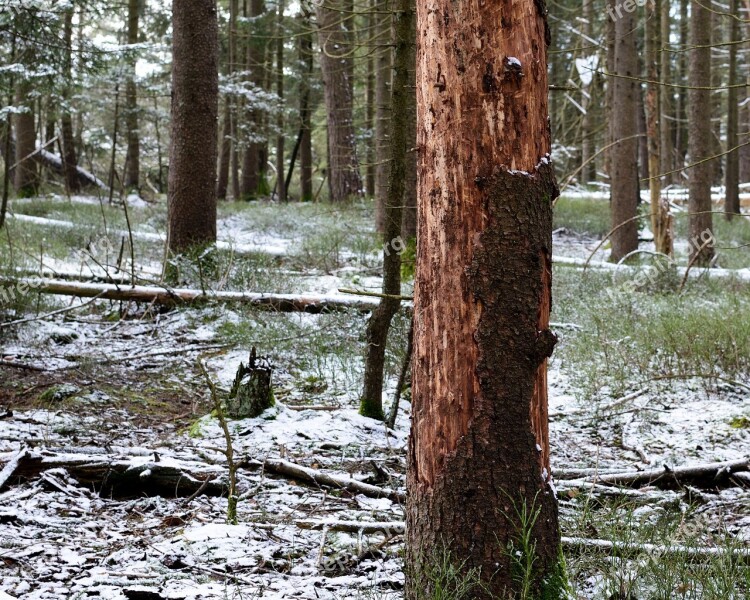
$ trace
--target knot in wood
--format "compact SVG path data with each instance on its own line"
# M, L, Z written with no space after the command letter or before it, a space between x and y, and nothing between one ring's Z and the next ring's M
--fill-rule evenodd
M558 341L557 336L548 328L537 333L537 337L535 343L535 351L536 357L539 363L552 356L554 348Z

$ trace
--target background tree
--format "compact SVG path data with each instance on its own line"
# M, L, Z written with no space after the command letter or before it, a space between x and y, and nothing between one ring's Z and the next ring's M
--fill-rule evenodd
M189 2L174 2L173 9L172 107L168 206L169 212L169 248L172 253L181 253L193 247L214 243L216 239L216 180L218 93L218 26L215 0L193 0Z
M415 296L412 425L408 469L407 530L407 599L433 598L435 581L429 577L433 561L446 547L455 569L478 572L486 588L472 590L471 598L508 597L520 584L512 575L517 552L531 553L533 597L562 598L556 501L551 488L547 418L546 361L556 341L550 330L552 201L558 193L549 157L547 50L549 38L543 4L531 1L481 3L469 0L418 1L417 105L419 231ZM527 531L531 544L519 547L519 532ZM523 513L535 515L525 527L520 522ZM504 24L496 27L478 27L479 23Z

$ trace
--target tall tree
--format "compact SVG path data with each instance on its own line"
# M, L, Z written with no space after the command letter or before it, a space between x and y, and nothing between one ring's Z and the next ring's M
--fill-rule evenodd
M311 118L312 114L311 103L311 81L314 65L313 44L310 26L310 13L304 9L301 16L303 33L299 37L299 47L300 59L305 68L305 74L300 81L300 130L301 134L300 143L300 184L302 201L311 201L314 195L312 181L312 131Z
M391 111L392 44L392 27L391 0L382 0L376 4L374 42L377 54L375 77L375 164L375 179L374 184L376 213L375 218L375 227L378 232L384 232L386 225L385 210L389 172L389 139Z
M383 242L384 246L383 271L383 297L369 319L366 333L367 345L363 393L359 412L365 416L382 420L384 416L382 402L384 363L388 334L392 320L400 305L401 283L401 259L398 241L401 237L410 143L409 134L411 129L409 125L412 90L410 84L410 73L413 67L414 27L415 12L411 0L399 0L398 12L396 18L396 41L393 88L391 96L391 122L389 164L389 181L384 213Z
M709 265L715 253L712 240L712 218L711 185L714 168L709 159L712 153L711 94L709 90L711 86L711 11L702 0L691 0L689 65L688 116L689 140L688 147L689 160L694 165L689 171L689 246L691 259L698 265L703 266Z
M611 238L611 261L618 261L638 248L638 223L635 219L639 197L638 148L638 116L640 87L634 79L639 77L637 55L637 30L634 12L623 11L618 13L614 25L614 54L613 61L614 71L610 81L612 92L610 110L611 135L613 146L611 150L610 176L611 192L611 223L613 231Z
M216 195L218 92L218 32L216 0L192 0L188 2L173 2L172 113L168 202L169 248L172 253L181 253L191 248L214 243L216 239Z
M127 144L125 176L124 183L126 188L139 190L140 168L140 147L139 124L136 78L136 53L131 47L128 65L128 72L126 86L126 114ZM128 0L128 6L127 25L128 29L127 38L129 46L138 44L139 32L140 0Z
M226 198L229 185L230 168L237 155L233 150L235 145L235 124L236 116L233 110L233 97L228 91L224 96L223 123L220 142L220 146L217 189L217 198L221 200ZM238 0L230 0L229 4L228 43L228 56L226 72L228 79L232 80L237 58L237 21L239 5Z
M667 184L674 182L674 175L670 172L676 169L674 157L674 144L673 137L674 129L672 124L675 120L673 90L669 85L660 85L659 90L660 118L660 140L659 144L660 164L660 172L665 174L664 181ZM671 0L661 0L660 41L665 48L669 47L671 32ZM672 71L671 53L663 50L660 57L660 82L670 83Z
M645 105L647 125L648 158L650 179L649 184L650 194L651 224L656 251L671 256L673 250L671 219L668 200L661 198L661 179L658 175L661 167L661 135L660 123L663 118L660 109L658 51L660 47L660 30L658 21L660 14L659 0L647 5L645 35L647 83Z
M519 592L518 559L531 565L533 583L529 598L562 598L557 507L551 480L547 423L547 362L556 341L548 326L551 297L552 202L558 193L549 156L547 49L550 40L543 1L483 2L476 0L418 0L417 64L418 124L418 257L415 289L412 427L408 465L407 528L407 600L437 597L429 563L446 548L456 569L478 571L484 586L471 592L471 599L505 598ZM529 537L526 546L519 542L521 531ZM532 516L523 527L521 514Z
M354 128L352 88L350 79L352 42L350 33L345 23L354 16L345 9L346 0L326 0L317 6L318 37L321 50L321 66L323 77L328 133L328 182L330 201L335 202L344 202L361 193L361 186Z
M76 148L71 111L72 96L71 92L72 84L72 52L73 7L72 6L65 11L63 19L63 39L64 47L63 52L62 77L63 81L62 88L61 133L61 141L63 168L63 174L68 192L75 193L80 192L80 182L77 172L77 163Z
M277 114L277 120L276 163L277 177L276 190L277 198L284 203L287 199L287 192L285 178L285 170L284 151L285 147L284 124L284 112L281 107ZM277 13L276 44L276 92L279 100L283 102L284 94L284 23L283 19L284 7L283 0L278 0Z
M740 40L740 23L738 19L732 18L729 23L730 30L729 65L729 88L727 98L727 130L726 134L728 155L725 176L725 213L727 220L731 220L734 215L740 214L739 176L740 166L740 158L738 150L731 150L738 146L740 141L738 134L739 130L739 115L738 98L737 47ZM739 0L731 0L730 13L736 16L739 11Z
M15 137L14 186L18 197L28 197L36 194L39 181L36 164L32 156L36 148L36 142L35 119L32 100L30 96L31 88L30 83L26 79L19 78L16 87L15 104L22 109L13 116Z

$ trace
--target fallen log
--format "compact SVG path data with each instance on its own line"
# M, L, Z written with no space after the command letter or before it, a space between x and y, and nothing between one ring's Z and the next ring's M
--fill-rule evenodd
M130 498L143 496L188 497L197 492L211 496L226 495L227 487L223 477L225 472L224 468L201 465L192 465L170 460L158 461L153 458L146 460L141 457L113 457L108 455L40 453L27 451L19 454L10 476L26 480L34 479L47 470L62 468L83 486L93 488L102 496L121 498ZM3 471L11 470L12 460Z
M677 489L686 485L690 485L701 488L711 488L724 486L731 483L731 474L750 470L750 459L745 458L740 460L701 464L697 465L672 468L666 465L661 468L639 471L616 473L606 473L598 474L578 480L587 483L607 484L631 487L639 487L651 485L664 489ZM570 480L568 484L573 484L575 480Z
M353 299L337 295L309 294L298 295L224 291L208 291L151 286L64 281L44 278L20 278L0 277L0 288L10 288L0 292L3 296L11 295L15 297L16 292L22 295L30 291L47 294L120 301L152 303L170 307L182 304L213 302L250 305L263 309L280 312L302 312L315 314L346 310L371 311L378 303L367 298Z
M372 522L350 521L326 520L308 520L304 519L295 521L295 525L300 529L313 530L324 530L336 532L359 533L365 533L372 534L379 533L389 537L405 533L405 523L397 521L393 522Z
M342 489L357 494L361 494L374 498L387 498L395 502L405 502L406 496L404 491L383 488L355 480L349 477L323 472L281 459L269 459L262 462L258 461L250 461L241 466L247 468L262 469L267 473L280 475L310 484L337 489Z
M33 156L34 161L60 175L64 175L64 168L62 159L57 155L40 147ZM76 166L75 169L77 180L82 187L97 187L101 189L109 189L106 184L91 173L80 167Z
M19 451L12 455L4 467L0 472L0 492L4 488L7 483L12 479L18 470L21 461L27 457L29 452L27 448L23 447Z

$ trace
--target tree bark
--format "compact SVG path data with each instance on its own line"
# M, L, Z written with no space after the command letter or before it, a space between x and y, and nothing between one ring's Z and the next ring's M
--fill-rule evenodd
M312 201L314 196L312 176L312 163L311 116L312 112L311 103L311 94L309 81L312 77L314 64L312 36L309 32L311 26L309 12L304 12L302 19L302 27L304 32L299 39L299 45L300 59L306 67L306 77L302 77L300 93L300 116L302 137L300 141L300 175L301 201Z
M738 88L734 87L738 84L737 62L737 43L740 39L740 24L738 19L730 19L729 76L729 87L727 99L727 149L728 153L725 177L725 214L727 220L731 220L734 215L740 214L739 177L740 158L738 150L730 151L741 143L738 135L739 123ZM739 0L731 0L730 14L735 15L739 14Z
M191 248L216 243L216 182L218 91L218 36L216 0L194 0L190 2L175 2L173 8L172 124L171 133L168 204L169 250L174 253L181 253Z
M328 130L328 184L330 201L335 203L348 201L362 192L356 148L356 141L353 122L353 100L349 81L352 43L349 31L344 25L346 0L327 0L316 7L319 43L321 48L321 66L323 78Z
M412 426L408 463L407 534L407 600L433 597L435 554L446 548L453 565L462 571L477 570L485 587L472 590L471 599L501 598L518 591L518 579L513 576L521 532L528 533L532 544L524 548L533 564L532 597L561 598L557 505L551 483L547 421L546 365L556 340L550 329L552 203L558 192L548 155L550 148L548 109L547 49L549 38L543 2L483 3L476 0L442 0L430 3L418 2L417 108L419 225L415 301ZM524 532L519 514L525 511L536 516Z
M276 125L278 130L276 145L276 169L277 173L276 182L276 189L277 199L283 202L287 201L287 193L285 175L286 174L284 156L285 145L284 124L284 113L282 108L280 107L278 112ZM277 12L276 45L276 93L283 105L284 91L284 75L283 71L284 61L284 43L283 18L284 4L283 0L278 0Z
M646 12L646 64L647 78L651 83L647 83L645 106L646 113L649 172L652 178L649 182L651 218L651 224L656 251L669 256L673 254L672 219L669 213L669 202L661 197L661 178L657 176L661 167L661 119L663 119L659 104L659 87L658 51L661 45L659 37L660 33L658 19L660 15L660 7L658 1L647 5Z
M222 200L226 199L229 185L230 173L232 167L233 178L236 179L236 172L234 168L236 164L235 139L235 117L231 93L226 93L224 99L223 124L220 142L220 148L217 189L217 199ZM231 79L235 69L237 57L237 32L238 0L230 0L229 4L228 45L227 75ZM237 195L233 195L236 200Z
M65 180L66 188L69 193L78 193L81 188L77 170L77 163L76 150L70 105L71 99L70 89L72 84L72 25L73 9L71 8L65 11L63 27L64 58L63 67L63 81L61 123L61 142L63 166L63 173Z
M635 16L632 12L623 11L615 21L614 75L609 81L612 89L610 123L613 146L611 152L611 221L612 229L619 228L611 237L611 260L615 263L638 248L639 223L632 219L636 216L640 190L638 174L638 140L635 136L638 132L637 120L639 87L636 81L628 78L639 76L637 61L637 32ZM619 225L632 220L624 226Z
M584 184L596 181L596 163L594 157L596 149L594 136L596 124L594 117L593 91L595 74L591 74L591 82L587 85L582 82L581 95L581 105L585 112L582 117L581 144L581 180ZM594 39L594 0L583 0L583 23L584 35L590 39ZM594 56L594 49L589 53Z
M126 189L138 190L140 174L140 148L139 123L136 78L136 53L130 49L131 57L128 61L129 72L126 84L126 107L127 149L126 153L124 185ZM139 26L140 0L128 0L128 45L138 44Z
M385 209L390 163L389 141L391 109L392 47L392 27L391 0L380 0L376 5L376 11L375 44L377 48L375 95L375 164L375 229L382 234L385 230Z
M377 24L379 20L376 0L369 0L368 6L367 29L370 42L366 63L366 86L365 129L368 133L366 149L365 188L365 195L369 198L375 198L375 171L376 167L375 148L376 143L375 130L375 87L376 83L375 66L375 54L377 50L377 41L375 35Z
M688 151L687 102L687 92L686 88L679 88L677 95L675 146L675 168L681 168L685 163L685 159ZM689 41L689 15L688 10L691 0L680 0L680 6L679 49L686 49ZM679 81L689 81L688 70L688 52L680 52L678 56L678 71L675 75L674 80Z
M670 172L676 168L674 157L674 143L673 138L674 128L672 124L675 118L673 97L674 93L673 88L664 85L659 87L660 119L659 133L660 137L660 172L666 174L663 181L668 185L674 182L675 178ZM670 12L671 0L660 0L661 5L660 40L662 46L666 48L670 46L671 27L671 17ZM667 51L661 51L659 81L667 83L672 82L672 74L671 53Z
M405 184L403 204L402 235L406 241L415 239L417 230L417 165L416 142L417 109L416 102L416 43L412 43L410 47L408 96L407 109L407 139ZM413 30L412 40L416 40L416 30ZM411 2L415 5L415 0Z
M25 107L25 112L16 113L13 118L15 133L14 185L17 197L29 197L36 194L39 183L35 160L27 157L35 151L36 143L35 121L32 102L30 101L29 94L31 90L28 82L21 79L17 82L15 102L17 106Z
M396 45L394 65L395 69L391 102L390 163L388 192L385 206L383 240L384 248L382 293L391 297L383 297L371 316L366 331L367 347L363 392L360 403L360 414L380 420L384 419L382 402L384 365L388 334L393 317L399 309L400 301L397 297L401 294L401 268L400 241L403 213L403 201L405 189L409 142L408 135L409 131L410 73L412 66L415 15L411 0L399 0L396 21Z
M712 239L712 220L711 183L714 168L711 161L703 162L712 155L711 95L707 88L711 87L711 13L701 0L691 0L689 65L688 116L689 140L688 144L690 164L696 164L689 171L689 248L691 260L698 254L693 262L697 266L708 266L712 260L714 255L714 245Z

